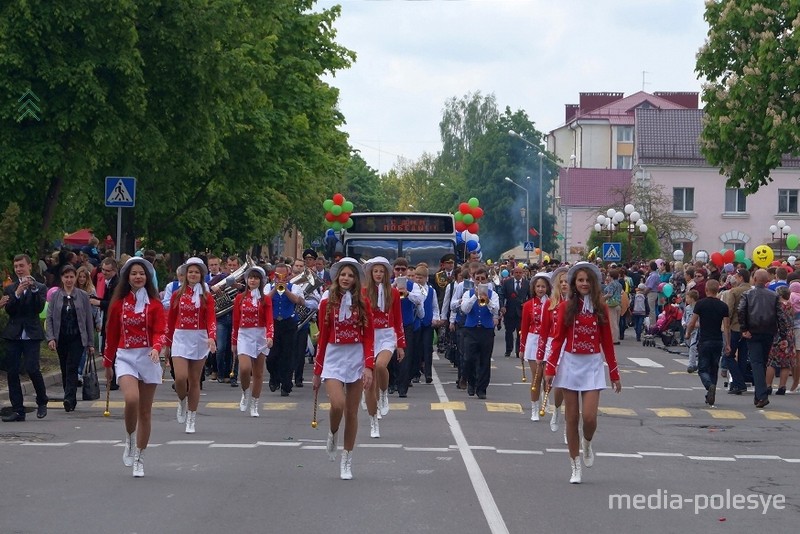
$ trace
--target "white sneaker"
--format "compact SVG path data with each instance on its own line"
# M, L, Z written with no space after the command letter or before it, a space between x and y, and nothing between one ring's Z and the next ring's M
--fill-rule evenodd
M259 398L251 397L250 400L250 416L253 417L258 417L260 416L258 411L259 405Z
M132 473L133 477L144 477L144 471L143 460L144 450L136 448L135 451L135 455L133 463L133 468Z
M379 407L380 415L385 416L390 412L388 393L385 389L380 392L380 399L381 401Z
M328 436L327 438L326 449L329 455L330 461L335 461L337 449L337 444L338 432L334 434L329 430Z
M130 434L126 434L125 447L123 454L123 462L125 466L129 467L133 466L134 462L135 446L135 432Z
M581 466L580 459L577 457L570 459L571 469L571 476L569 482L572 484L581 484Z
M550 424L550 428L552 432L557 432L559 427L560 414L561 412L559 407L554 406L553 414L551 418Z
M353 478L352 471L352 451L348 451L344 450L342 455L340 467L340 478L343 480L350 480Z
M361 407L361 409L366 411L367 409L366 401L365 397L365 393L362 391L361 399L360 403Z
M241 412L245 412L250 405L251 393L251 388L242 391L242 396L240 402L239 408Z
M539 411L540 407L540 402L538 401L532 401L531 404L532 413L531 417L531 421L539 421L540 419Z
M583 462L586 467L589 468L593 466L594 456L592 448L591 441L587 441L584 437L581 441L582 445L582 452Z
M377 416L370 416L370 438L380 438L380 433L379 424Z
M183 398L185 399L180 400L177 408L176 417L178 423L183 425L186 421L188 408L187 409L188 401L188 397Z
M185 432L188 434L195 434L196 411L187 411L186 422Z

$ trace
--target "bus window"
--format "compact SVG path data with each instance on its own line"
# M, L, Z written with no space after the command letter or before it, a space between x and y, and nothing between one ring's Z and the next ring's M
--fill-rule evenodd
M367 260L379 256L385 257L389 262L393 262L397 258L398 244L397 240L352 239L347 241L345 254L357 260Z
M447 254L454 253L454 245L453 241L443 239L437 240L402 240L402 254L412 266L422 262L426 263L431 269L438 270L441 257Z

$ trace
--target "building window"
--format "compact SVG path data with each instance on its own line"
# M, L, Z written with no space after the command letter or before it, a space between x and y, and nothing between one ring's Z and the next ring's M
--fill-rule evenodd
M723 248L726 249L735 250L733 251L740 250L745 250L745 244L744 242L736 241L727 241L729 242L725 242Z
M673 211L680 212L690 212L694 211L694 188L673 188ZM795 198L795 209L796 207L796 196Z
M731 188L725 189L725 212L730 213L742 213L746 212L746 193L743 189Z
M624 126L618 126L617 129L617 142L625 142L632 143L634 139L633 140L634 132L634 128L631 126L622 127Z
M632 156L617 156L617 169L632 169Z
M778 213L785 213L798 214L798 189L778 189Z
M672 247L673 251L680 250L684 252L684 261L690 261L693 256L693 241L678 241L672 243Z

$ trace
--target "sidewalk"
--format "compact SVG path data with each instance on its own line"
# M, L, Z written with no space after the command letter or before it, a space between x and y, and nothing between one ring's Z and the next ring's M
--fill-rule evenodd
M45 386L48 392L48 397L52 400L63 399L63 391L61 387L61 375L60 370L43 374ZM0 410L5 410L10 409L11 405L9 399L8 391L7 376L5 372L0 372ZM35 391L32 382L26 378L21 380L22 391L24 397L31 397L35 396Z

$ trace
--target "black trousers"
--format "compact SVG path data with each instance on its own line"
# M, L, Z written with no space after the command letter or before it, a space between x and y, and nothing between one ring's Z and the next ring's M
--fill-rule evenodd
M291 392L292 388L292 376L294 368L294 360L297 332L297 322L293 319L286 319L278 321L274 321L274 342L267 359L267 369L269 373L269 381L270 385L279 386L285 392Z
M71 403L74 407L77 401L77 396L78 366L83 353L83 347L80 334L69 336L60 335L57 341L57 352L59 359L61 373L62 383L64 390L64 401Z
M38 406L47 405L48 401L45 384L40 368L40 348L41 340L6 340L7 358L7 373L9 396L13 410L19 414L24 414L23 395L20 380L20 372L24 364L24 369L33 384L36 394L36 402Z
M434 328L430 325L426 326L422 325L419 331L419 350L417 351L419 363L415 369L419 369L428 380L432 377L432 364L433 338ZM419 372L418 374L414 376L419 376Z
M417 367L413 367L415 359L415 355L418 349L419 330L414 331L414 324L403 325L406 342L405 358L396 364L396 378L395 383L397 390L400 395L406 395L407 391L412 378L418 369L418 357L416 357Z
M306 358L305 357L309 333L310 333L310 327L307 323L303 328L297 330L297 333L295 337L295 356L293 372L294 376L294 380L296 384L302 384L304 380L303 376Z
M485 395L490 381L491 369L491 358L494 341L494 328L474 327L466 327L464 337L464 371L468 384L468 390Z
M513 352L518 354L520 345L519 334L521 319L520 315L514 316L510 316L506 315L504 319L505 337L505 353L509 354Z

